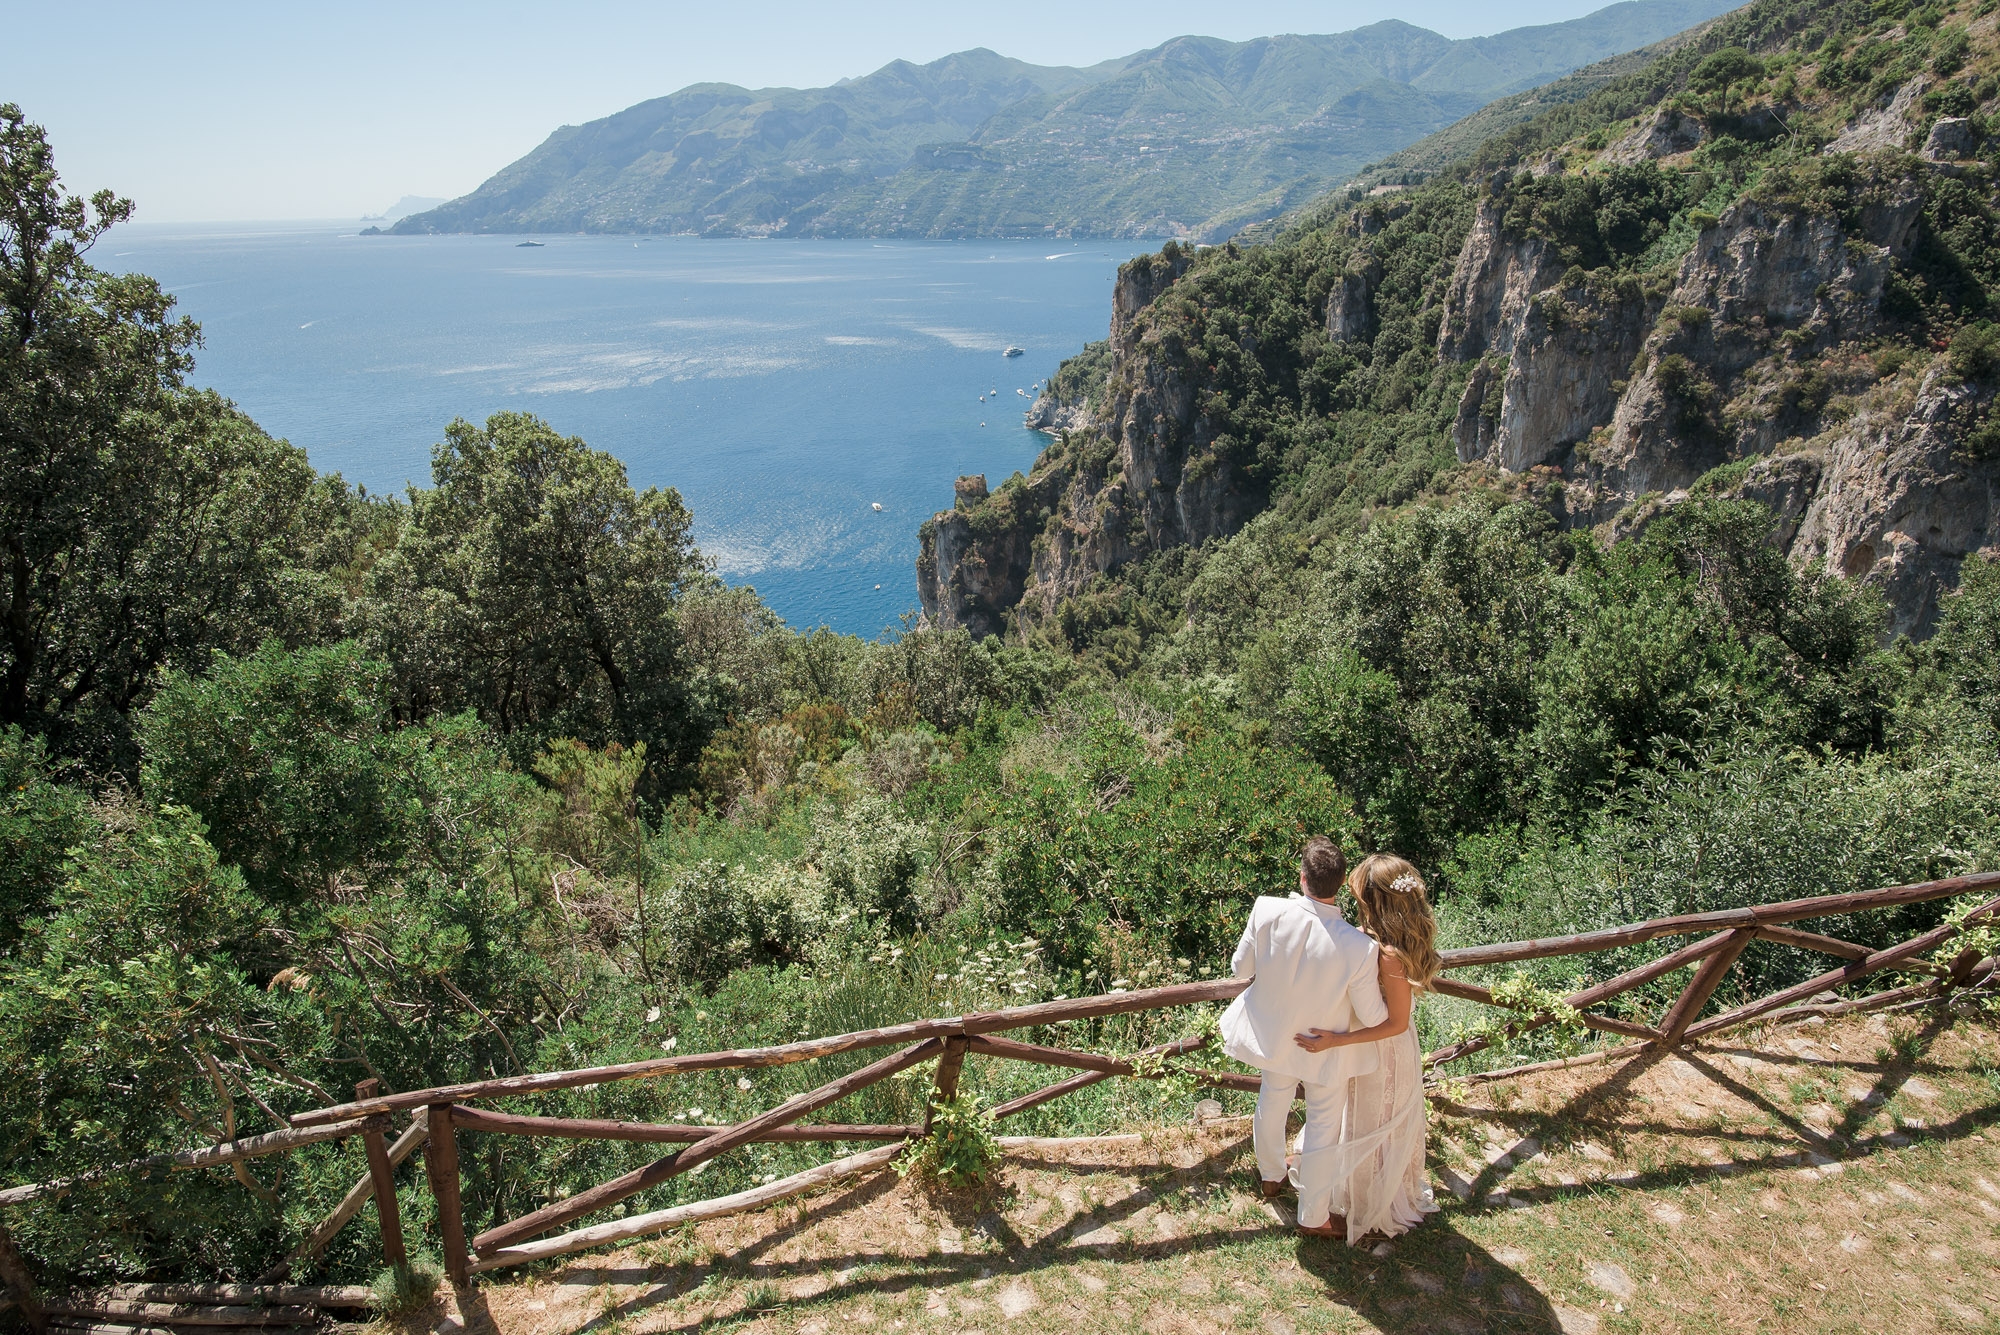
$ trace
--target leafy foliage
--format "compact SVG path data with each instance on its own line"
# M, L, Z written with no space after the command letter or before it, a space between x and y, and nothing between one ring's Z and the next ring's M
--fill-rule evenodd
M1268 245L1170 251L1144 262L1167 287L1132 328L1201 403L1215 452L1269 504L1232 539L1137 561L1065 600L1017 643L916 626L876 642L785 627L754 594L712 577L673 492L633 490L618 462L521 414L448 427L429 487L386 502L330 478L183 379L195 337L145 279L108 279L80 257L125 205L62 196L38 129L0 115L12 218L0 509L13 555L0 764L0 1120L8 1183L94 1175L9 1217L33 1264L53 1281L253 1277L292 1247L363 1172L358 1149L330 1143L233 1171L141 1173L115 1164L275 1127L373 1075L395 1088L763 1043L1089 992L1216 976L1254 895L1287 893L1307 834L1415 857L1436 890L1445 944L1574 932L1634 919L1919 880L1995 865L2000 786L2000 564L1971 556L1928 641L1882 643L1882 607L1864 588L1785 561L1733 458L1673 501L1623 516L1620 541L1566 529L1546 478L1499 481L1457 467L1451 432L1472 368L1436 357L1444 279L1482 205L1576 266L1563 285L1665 303L1658 273L1735 202L1851 221L1887 200L1895 170L1816 152L1830 122L1917 70L1986 57L1906 7L1762 0L1640 72L1593 82L1441 179L1343 208ZM1889 277L1890 336L1854 355L1852 375L1936 374L1953 394L1991 388L1991 204L1978 166L1925 173L1919 243ZM535 1112L724 1125L866 1061L842 1053L816 1062L547 1094ZM513 1217L654 1158L644 1145L498 1141L461 1165L474 1224ZM990 1108L1040 1076L981 1062L906 1165L951 1181L982 1177L992 1159ZM1134 1056L1149 1081L1105 1082L1021 1118L1032 1130L1096 1130L1185 1113L1192 1062ZM1598 152L1666 99L1732 126L1683 165L1520 173L1538 155ZM1652 956L1638 947L1486 978L1504 1004L1562 1019L1511 1043L1551 1056L1578 1038L1562 994ZM1051 1025L1046 1041L1130 1054L1206 1032L1214 1013L1181 1011ZM815 1150L757 1144L647 1194L646 1208L741 1188L805 1166ZM1722 414L1690 349L1717 326L1707 307L1668 307L1656 370L1712 430ZM1714 1004L1805 977L1818 963L1755 943ZM901 1122L923 1115L923 1071L855 1094L842 1120ZM366 1279L380 1255L365 1215L299 1278ZM1814 926L1877 946L1941 921L1933 905ZM1778 386L1788 413L1825 409L1849 374L1813 358ZM1494 1031L1453 998L1428 997L1416 1020L1427 1040ZM1368 290L1364 337L1330 338L1325 301L1351 275ZM1054 378L1065 393L1110 373L1097 351ZM1051 451L1108 468L1114 447L1076 436ZM1650 1019L1678 981L1669 977L1621 1001ZM1760 109L1784 106L1787 135L1749 134ZM424 1237L430 1202L412 1185L403 1216ZM1031 519L1032 478L996 493ZM425 1293L423 1263L388 1296Z

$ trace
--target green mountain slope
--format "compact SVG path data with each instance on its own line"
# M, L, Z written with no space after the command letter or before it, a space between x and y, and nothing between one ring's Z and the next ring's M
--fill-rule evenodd
M1111 338L1056 375L1030 420L1061 431L1030 472L926 528L918 576L927 611L939 623L1103 646L1127 668L1146 644L1190 671L1247 671L1236 646L1201 642L1204 617L1244 636L1245 604L1232 580L1251 571L1273 591L1257 631L1282 637L1319 543L1371 526L1382 513L1469 493L1532 502L1551 524L1610 542L1640 531L1692 497L1733 497L1765 507L1769 541L1799 569L1856 582L1882 601L1885 634L1925 637L1969 558L1991 549L2000 517L2000 326L2000 30L1994 1L1759 0L1635 71L1581 76L1529 118L1519 102L1412 149L1269 230L1275 241L1197 250L1175 244L1124 266L1113 302Z
M920 66L899 61L863 78L812 91L697 85L583 126L565 127L468 196L398 223L395 232L637 231L748 235L1211 235L1274 215L1483 105L1633 47L1658 41L1727 9L1727 0L1629 0L1581 19L1458 42L1395 20L1336 35L1275 37L1239 43L1192 36L1087 69L1035 66L976 49Z

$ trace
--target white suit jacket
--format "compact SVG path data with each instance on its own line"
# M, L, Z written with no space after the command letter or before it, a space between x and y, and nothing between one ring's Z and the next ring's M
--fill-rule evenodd
M1345 1033L1383 1023L1388 1017L1378 980L1379 943L1345 921L1336 906L1295 893L1288 898L1258 897L1232 960L1234 977L1255 979L1229 1006L1219 1022L1224 1053L1259 1069L1325 1086L1378 1069L1377 1044L1346 1045L1315 1054L1297 1045L1294 1036L1314 1027Z

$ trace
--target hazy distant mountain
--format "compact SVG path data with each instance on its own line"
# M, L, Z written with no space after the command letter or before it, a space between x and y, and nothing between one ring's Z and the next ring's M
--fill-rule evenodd
M427 211L447 202L445 198L405 195L394 204L377 214L363 215L362 221L383 221L394 222L412 214Z
M976 49L920 66L901 61L826 89L753 91L722 84L696 85L583 126L565 127L468 196L398 222L395 232L686 232L722 235L1211 235L1271 216L1488 103L1617 53L1658 41L1734 7L1735 0L1629 0L1574 21L1455 41L1396 20L1328 36L1283 36L1238 43L1191 36L1087 69L1035 66Z

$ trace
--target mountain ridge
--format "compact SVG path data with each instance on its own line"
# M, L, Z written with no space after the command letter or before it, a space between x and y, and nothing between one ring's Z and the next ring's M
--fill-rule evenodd
M396 223L395 232L663 232L742 236L1208 236L1274 215L1491 101L1698 24L1727 8L1726 0L1627 0L1573 21L1455 40L1394 19L1331 35L1281 35L1236 42L1188 35L1087 68L1034 65L979 48L920 65L901 60L822 89L748 89L717 83L695 84L581 126L566 126L466 196Z

